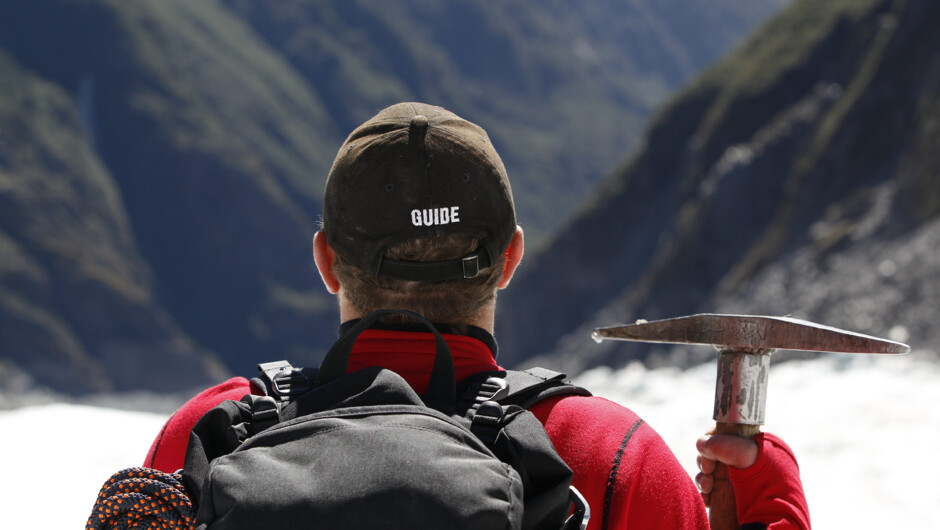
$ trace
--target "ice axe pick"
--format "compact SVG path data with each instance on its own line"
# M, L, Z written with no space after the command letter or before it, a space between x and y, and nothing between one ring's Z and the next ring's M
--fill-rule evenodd
M736 435L747 438L755 436L763 425L771 353L778 349L829 352L884 354L904 354L910 351L908 345L788 317L711 314L698 314L663 320L651 321L638 320L635 324L597 329L592 333L595 340L611 339L643 342L709 345L719 349L718 368L714 405L715 433ZM712 530L738 530L735 503L726 465L719 464L713 475L715 482L710 496L709 519Z

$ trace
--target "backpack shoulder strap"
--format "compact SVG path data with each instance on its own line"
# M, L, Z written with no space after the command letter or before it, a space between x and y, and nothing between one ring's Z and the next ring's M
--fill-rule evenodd
M506 370L503 377L508 387L508 392L502 391L497 395L486 396L483 400L494 399L503 405L517 405L526 409L545 399L561 395L588 396L592 395L588 390L568 382L566 374L540 367L534 367L523 370ZM312 388L317 375L317 369L295 368L286 360L258 364L259 376L251 380L252 386L263 390L265 395L270 396L284 404L292 401ZM474 401L480 401L479 393L490 377L497 375L491 371L475 376L476 383L470 386L469 394L475 397Z
M515 413L523 411L513 406L527 409L541 401L552 397L565 395L592 396L588 390L568 382L565 374L539 367L524 370L507 370L503 372L484 372L473 376L462 383L464 400L471 404L466 416L470 421L470 430L500 458L508 462L502 455L507 454L500 448L499 443L506 443L507 438L497 436L506 428L515 433L508 436L516 443L523 443L516 450L522 449L544 455L554 455L570 475L571 471L557 453L545 430L539 429L545 437L549 449L538 445L539 436L534 436L534 432L527 421L531 420L536 425L541 425L529 411L524 417ZM571 513L559 530L586 530L590 516L590 508L582 495L568 482L567 493ZM545 480L547 475L540 475L543 471L525 467L528 472L533 470L535 474L523 473L524 480L538 482ZM505 422L511 415L516 422L521 422L518 430ZM536 474L543 478L535 479Z
M469 397L471 401L479 402L493 400L502 405L516 405L526 409L545 399L561 395L592 396L588 390L568 382L566 374L539 367L522 370L507 370L503 372L485 372L474 376L464 386L465 390L463 395ZM494 379L501 379L506 384L492 385Z
M524 370L506 370L506 380L509 385L509 395L499 401L504 404L515 404L527 409L539 402L549 398L561 395L590 396L592 395L588 390L568 382L566 374L540 367L535 367Z

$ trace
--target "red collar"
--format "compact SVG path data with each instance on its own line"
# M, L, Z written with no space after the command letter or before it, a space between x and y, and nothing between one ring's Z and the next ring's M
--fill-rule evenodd
M435 342L434 335L428 332L383 330L379 329L368 329L359 336L352 350L348 367L348 373L372 366L381 366L399 374L420 394L426 391L435 352ZM454 360L456 378L458 382L469 376L483 371L502 370L495 361L492 351L483 341L468 336L443 333Z

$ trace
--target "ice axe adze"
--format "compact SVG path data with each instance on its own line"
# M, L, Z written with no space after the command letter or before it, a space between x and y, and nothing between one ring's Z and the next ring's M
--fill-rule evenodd
M880 354L902 354L910 352L908 345L786 317L709 314L699 314L657 321L638 321L634 324L597 329L593 333L595 340L612 339L645 342L711 345L720 350L713 417L716 421L715 434L730 434L750 438L757 434L764 421L770 354L777 349L811 351ZM720 463L714 473L715 484L710 497L709 520L713 530L738 530L734 497L725 466Z

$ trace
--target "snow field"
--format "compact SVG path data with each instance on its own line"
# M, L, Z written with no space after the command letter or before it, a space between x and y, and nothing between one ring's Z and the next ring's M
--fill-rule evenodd
M940 528L940 368L916 352L907 356L878 356L835 354L812 360L787 362L771 367L765 429L779 435L795 450L814 529ZM716 366L703 365L684 372L666 369L646 370L639 364L619 370L600 369L584 373L575 381L601 395L632 408L660 433L692 477L697 474L695 440L714 424L711 419Z
M940 528L940 367L924 360L916 353L901 358L835 354L808 361L793 361L772 367L765 428L783 437L797 454L815 529ZM101 485L117 470L140 464L167 415L57 403L0 412L0 504L4 509L4 528L66 529L83 527ZM576 382L603 396L631 407L662 435L692 477L696 472L694 441L711 426L715 366L705 365L685 371L666 369L647 370L638 364L620 370L598 369L582 374Z

